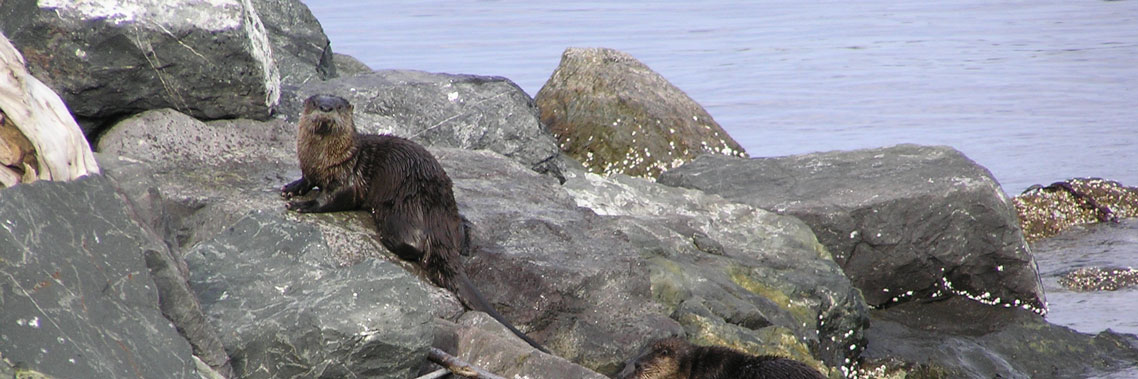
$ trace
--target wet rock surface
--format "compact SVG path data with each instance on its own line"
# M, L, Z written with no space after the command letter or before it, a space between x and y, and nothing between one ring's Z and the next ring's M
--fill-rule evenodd
M0 190L0 305L0 356L15 365L17 373L28 370L59 377L195 377L196 373L191 347L159 310L158 293L141 251L164 249L160 241L150 236L128 213L128 207L106 177L90 176L70 182L37 182Z
M560 148L585 165L590 172L608 174L619 173L639 177L655 177L665 170L678 166L702 154L721 154L743 157L747 156L743 148L726 133L699 104L650 68L626 53L606 48L567 48L563 54L559 65L535 97L543 123L549 126L558 140Z
M917 300L961 295L985 303L1043 311L1043 291L1035 264L1020 232L1013 208L988 171L952 148L932 146L900 145L892 147L751 160L709 155L661 175L660 183L699 189L736 201L800 218L810 226L872 306L883 306Z
M45 1L13 0L0 3L0 28L26 58L31 73L42 80L62 97L75 117L90 120L102 120L149 109L174 108L193 116L208 119L240 117L265 119L279 98L280 80L265 30L250 0L188 1Z

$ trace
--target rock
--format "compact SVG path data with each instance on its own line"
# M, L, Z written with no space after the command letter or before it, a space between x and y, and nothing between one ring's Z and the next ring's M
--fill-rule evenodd
M754 354L776 354L810 362L819 357L827 366L847 369L866 344L862 330L868 326L864 301L805 224L792 217L781 216L756 208L697 191L666 187L643 179L617 175L606 177L574 171L565 186L577 204L609 217L619 217L616 227L639 247L652 253L648 258L654 299L672 309L670 316L680 322L689 336L700 344L728 346ZM824 372L829 369L814 364Z
M528 333L565 358L605 374L612 374L648 340L682 332L708 343L729 345L752 353L779 352L821 367L819 358L829 366L839 366L857 353L850 345L864 346L860 331L865 325L865 309L860 296L801 222L742 205L713 200L697 192L668 188L640 180L631 183L611 182L596 176L570 177L566 184L569 194L552 181L515 166L460 151L438 154L453 179L461 208L476 227L479 247L467 262L470 275L499 309L517 324L536 326ZM627 213L600 216L579 206L625 209ZM681 211L659 211L666 205L700 214L709 213L718 217L685 216ZM590 199L616 199L626 202L602 204Z
M17 371L29 370L56 377L192 377L197 376L190 346L159 310L158 291L143 259L142 251L163 249L161 243L152 239L127 213L129 208L105 177L95 175L64 183L43 181L0 190L0 274L0 326L0 356L16 365Z
M1124 186L1117 182L1094 178L1078 178L1055 183L1046 187L1035 185L1012 199L1017 211L1025 236L1030 243L1056 235L1073 225L1092 223L1103 221L1116 221L1121 218L1138 217L1138 188Z
M1059 280L1060 284L1070 289L1077 291L1115 291L1124 288L1138 286L1138 271L1132 268L1112 267L1091 267L1087 268L1081 268L1070 272L1062 276Z
M435 346L443 346L444 351L457 352L456 356L471 364L503 377L586 378L602 379L606 377L560 357L546 354L542 354L520 339L515 337L498 322L484 312L466 312L456 323L440 319L435 320L436 331ZM431 364L432 371L441 367Z
M868 305L880 307L917 300L936 299L959 295L987 304L1044 312L1044 293L1034 259L1028 250L1010 202L988 171L952 148L908 145L893 147L751 160L709 155L663 174L658 180L664 184L699 189L736 201L800 218L810 226L856 286L862 290Z
M4 36L0 33L0 188L8 187L37 180L71 180L87 174L100 173L87 141L58 95L26 71L24 59Z
M563 165L559 159L560 153L553 139L539 121L532 99L517 85L505 78L468 75L437 74L402 70L382 70L350 77L312 83L299 90L297 97L287 102L291 108L285 112L291 117L299 116L303 100L314 94L334 94L348 99L354 105L356 125L361 132L393 134L409 138L424 145L491 150L516 160L536 171L560 178Z
M425 357L431 342L431 306L425 285L399 266L383 260L370 258L343 267L333 259L341 248L362 248L378 252L378 246L342 246L334 238L343 238L310 223L289 221L293 216L280 209L270 212L251 212L209 240L193 245L186 258L191 270L191 285L202 300L203 308L215 327L225 331L222 338L233 359L235 372L244 378L306 376L311 377L341 377L362 376L392 378L409 378Z
M349 77L365 73L369 73L373 71L369 66L352 56L344 54L334 53L333 58L337 72L340 76Z
M271 108L279 99L280 82L269 41L261 21L250 0L175 1L129 0L117 1L11 0L0 3L0 27L23 53L31 72L60 94L75 117L98 121L151 109L174 108L198 118L209 119L241 117L263 119L269 117Z
M261 20L273 51L273 57L279 72L282 85L297 87L313 80L324 80L337 77L336 67L333 63L333 55L329 39L324 33L321 25L305 4L298 0L252 0L252 4Z
M641 177L657 177L661 172L680 165L701 154L710 153L746 157L746 152L712 118L701 106L661 76L628 54L611 49L599 48L568 48L563 54L560 64L536 96L536 102L541 114L541 121L552 129L562 150L583 163L591 172L607 174L619 173Z
M936 373L940 377L1062 378L1094 377L1134 366L1138 359L1138 337L1106 331L1095 335L1085 335L1070 329L1045 322L1042 317L1023 310L991 307L957 298L942 302L923 304L906 303L890 309L872 311L872 327L867 331L869 347L863 355L866 360L898 360L922 364L924 372ZM961 324L960 320L977 320Z

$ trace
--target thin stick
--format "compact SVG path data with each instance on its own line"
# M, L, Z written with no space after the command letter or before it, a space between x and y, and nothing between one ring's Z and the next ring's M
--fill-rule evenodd
M452 372L446 368L442 368L437 370L419 377L414 379L436 379L450 374Z
M435 347L430 347L428 356L429 360L445 367L454 374L471 378L482 379L506 379L502 377L486 371L470 364Z

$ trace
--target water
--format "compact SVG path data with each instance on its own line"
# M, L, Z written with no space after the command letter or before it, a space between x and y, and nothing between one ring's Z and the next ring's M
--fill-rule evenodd
M1068 289L1059 284L1059 278L1069 272L1082 267L1138 267L1138 222L1138 218L1124 219L1119 223L1105 223L1077 226L1057 236L1036 243L1033 247L1050 307L1047 317L1049 321L1088 333L1096 333L1106 328L1123 333L1138 334L1138 288L1133 287L1125 288L1115 291L1077 292Z
M991 170L1010 195L1029 187L1075 177L1102 177L1138 186L1138 1L1062 0L1016 1L967 0L948 2L845 1L663 2L426 1L308 0L308 4L331 39L335 51L352 55L376 69L403 68L439 72L506 76L534 96L558 64L565 47L612 47L637 57L698 101L753 156L773 156L910 143L951 145Z
M308 4L330 37L335 51L355 56L375 69L394 68L440 72L506 76L534 96L558 64L565 47L611 47L634 55L698 101L754 157L886 146L899 143L940 144L953 146L992 171L1008 193L1014 195L1033 184L1045 184L1074 177L1103 177L1138 186L1138 1L1060 0L1006 1L968 0L947 2L847 1L657 2L425 1L308 0ZM1092 334L1108 328L1138 333L1134 318L1137 290L1091 295L1066 292L1047 282L1053 321ZM1050 281L1057 270L1079 266L1058 255L1040 258ZM1110 254L1103 265L1135 266L1133 254ZM1078 310L1089 304L1099 310L1116 312L1090 317Z

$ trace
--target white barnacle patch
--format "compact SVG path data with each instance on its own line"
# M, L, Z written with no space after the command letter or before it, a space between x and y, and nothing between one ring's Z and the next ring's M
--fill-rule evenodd
M455 102L458 98L459 94L456 92L451 92L447 94L447 97L448 101L453 102Z

